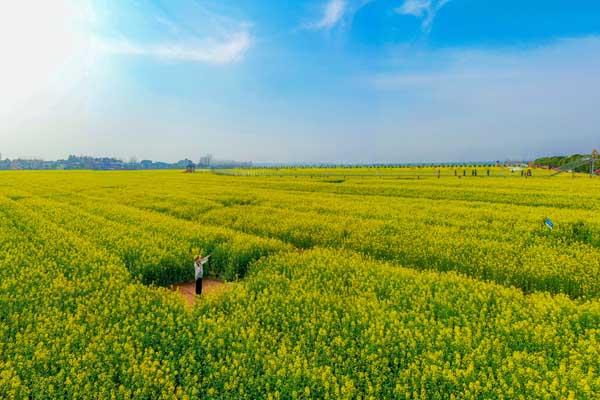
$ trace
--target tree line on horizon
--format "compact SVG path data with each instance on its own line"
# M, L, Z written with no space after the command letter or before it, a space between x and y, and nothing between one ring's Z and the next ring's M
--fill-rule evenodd
M97 157L69 155L67 159L53 160L31 159L6 159L0 160L0 170L128 170L185 169L191 166L198 168L228 168L251 167L252 162L240 162L229 160L215 160L209 155L201 157L197 163L191 160L186 158L173 163L159 161L145 160L139 161L133 157L128 161L113 157Z
M590 154L574 154L567 156L555 156L543 157L536 159L533 163L537 166L548 167L546 168L552 169L559 168L570 164L575 163L575 164L580 161L591 156ZM573 168L573 171L576 172L588 173L590 171L590 167L588 163L584 163L583 165Z

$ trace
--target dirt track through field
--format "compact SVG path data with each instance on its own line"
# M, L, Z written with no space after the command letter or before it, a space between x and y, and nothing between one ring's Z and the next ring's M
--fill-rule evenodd
M188 304L193 305L196 299L195 290L195 282L190 282L182 283L171 286L173 290L178 292L188 303ZM204 278L202 288L202 296L217 292L224 289L225 285L224 282L214 279L208 278Z

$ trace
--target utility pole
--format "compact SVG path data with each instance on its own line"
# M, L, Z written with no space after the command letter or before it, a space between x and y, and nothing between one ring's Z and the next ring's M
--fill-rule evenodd
M592 178L595 173L595 161L598 157L598 150L594 149L592 153L591 162L591 166L590 175Z

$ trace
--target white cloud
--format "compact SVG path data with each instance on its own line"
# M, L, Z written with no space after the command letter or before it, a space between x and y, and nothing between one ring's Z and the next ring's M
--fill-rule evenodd
M416 17L422 17L431 6L431 0L406 0L402 6L396 9L398 13L406 15L412 15Z
M165 7L155 6L151 4L140 6L126 2L119 2L114 4L94 7L101 14L92 25L91 30L94 34L91 41L93 50L102 55L112 54L142 57L162 61L199 63L217 65L231 64L242 60L253 44L252 25L242 19L239 15L235 17L223 14L223 10L216 10L206 3L187 0ZM125 23L132 20L138 24ZM227 12L235 14L234 9Z
M329 0L327 3L323 4L319 11L318 16L315 20L309 22L302 25L302 29L317 30L328 30L341 25L347 27L349 23L351 23L355 14L362 8L376 0Z
M308 28L315 29L329 29L336 25L339 21L343 18L347 8L347 4L345 0L330 0L323 8L322 15L318 21L312 23L307 25Z
M251 35L245 31L241 31L230 35L222 40L216 40L211 38L199 41L191 41L185 42L149 44L133 42L127 39L112 40L100 39L96 40L96 49L104 53L137 56L145 56L167 61L184 61L219 65L235 63L241 60L251 46L252 42Z
M422 30L427 33L430 32L437 14L450 0L405 0L403 4L394 10L399 14L413 16L422 19Z

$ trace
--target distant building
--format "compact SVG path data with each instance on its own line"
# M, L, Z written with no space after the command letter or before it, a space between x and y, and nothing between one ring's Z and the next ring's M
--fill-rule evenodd
M212 155L208 154L199 159L198 166L198 167L203 168L208 168L211 166L212 160Z

